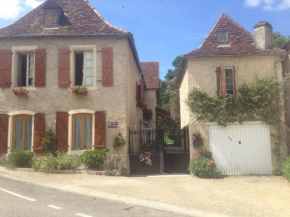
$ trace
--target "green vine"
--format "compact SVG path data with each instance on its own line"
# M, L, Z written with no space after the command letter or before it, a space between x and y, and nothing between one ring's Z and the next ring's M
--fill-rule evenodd
M277 130L278 134L275 134L275 142L277 149L274 153L281 154L278 151L283 139L283 138L280 128L280 120L282 116L283 106L283 92L289 85L290 77L286 76L280 83L274 78L270 77L262 78L257 78L254 82L241 85L239 89L238 98L228 94L225 98L221 98L217 96L212 96L202 90L195 88L190 92L186 102L192 112L198 115L198 120L206 120L212 122L216 122L222 126L227 126L227 124L237 122L241 123L247 121L262 121L274 126Z

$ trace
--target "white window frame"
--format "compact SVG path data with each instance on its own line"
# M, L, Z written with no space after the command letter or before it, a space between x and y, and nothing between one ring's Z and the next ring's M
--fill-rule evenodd
M11 75L12 87L17 87L18 66L18 53L34 53L34 63L35 61L35 50L38 49L38 46L36 45L32 46L12 46L12 71ZM32 86L26 86L25 89L32 91L36 90L37 89L34 85ZM33 83L35 82L35 66L34 69L34 79ZM27 70L27 74L28 75L28 72ZM29 77L27 76L27 78Z
M14 124L13 123L14 116L21 115L31 115L32 117L32 131L31 148L31 152L33 152L34 136L34 116L36 113L31 111L23 110L18 110L20 111L15 111L8 113L9 118L8 137L8 149L7 156L12 152L13 148L13 143L12 145L13 137L12 139L13 134L13 130Z
M93 85L91 86L87 86L88 90L96 90L97 88L97 49L96 45L73 45L69 47L71 52L70 53L70 70L71 84L74 85L75 81L75 53L82 51L80 52L92 51L93 53Z
M82 150L76 150L72 149L72 143L73 145L72 138L72 131L73 131L72 127L72 123L73 115L78 114L91 114L92 116L92 150L94 149L95 139L95 111L86 109L78 109L76 110L72 110L67 113L69 113L68 138L68 146L69 146L68 150L68 154L77 153L81 153L84 151Z

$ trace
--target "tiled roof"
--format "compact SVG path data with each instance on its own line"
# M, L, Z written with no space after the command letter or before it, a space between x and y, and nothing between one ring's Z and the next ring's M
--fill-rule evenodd
M143 73L145 81L146 87L148 89L158 89L159 87L159 62L141 62L140 65L141 65L141 69Z
M102 34L106 35L127 34L128 32L113 26L106 21L94 8L87 0L48 0L42 4L38 7L11 25L4 28L0 29L0 37L15 36L48 35L102 35ZM56 29L44 29L44 12L43 7L46 5L54 5L57 4L63 11L65 15L61 22L61 25Z
M227 15L226 14L222 14L213 28L203 43L200 47L184 55L185 56L213 56L222 55L220 56L227 55L243 55L260 54L275 53L279 53L284 52L284 50L275 48L273 49L261 50L255 47L254 43L254 39L252 35ZM220 31L227 31L228 36L229 46L219 46L217 34Z

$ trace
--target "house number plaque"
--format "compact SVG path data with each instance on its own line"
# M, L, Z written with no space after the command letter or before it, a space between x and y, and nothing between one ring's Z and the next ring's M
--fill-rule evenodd
M118 122L109 122L108 124L108 128L118 128Z

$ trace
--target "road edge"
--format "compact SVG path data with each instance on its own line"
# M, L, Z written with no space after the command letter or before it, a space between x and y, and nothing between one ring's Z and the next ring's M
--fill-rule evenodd
M191 216L198 217L227 217L224 215L222 215L193 209L164 203L154 201L123 196L115 194L108 193L89 190L77 187L72 186L55 184L45 183L41 183L34 181L12 176L7 174L3 174L0 170L0 176L4 178L11 179L17 181L23 182L53 189L82 195L88 196L100 199L109 200L121 203L144 207L151 208L167 212L170 212L178 214Z

